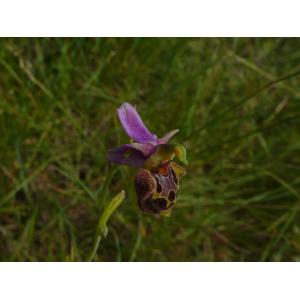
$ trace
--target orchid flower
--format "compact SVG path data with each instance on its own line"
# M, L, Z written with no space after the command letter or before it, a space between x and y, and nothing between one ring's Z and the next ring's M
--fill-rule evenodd
M108 160L114 163L140 168L135 179L135 185L139 206L144 212L154 214L168 214L175 201L179 185L179 181L186 173L185 169L172 161L175 157L184 164L187 164L185 148L179 144L168 144L168 141L180 130L174 129L161 138L159 138L148 130L135 108L130 103L123 103L117 110L118 115L120 122L128 136L134 141L131 143L125 144L118 148L114 149L108 151Z

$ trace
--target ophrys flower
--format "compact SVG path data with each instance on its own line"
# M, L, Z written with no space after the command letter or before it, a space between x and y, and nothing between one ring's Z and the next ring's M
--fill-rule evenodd
M119 119L123 127L127 134L134 142L125 144L118 148L108 151L108 157L109 161L134 167L140 168L135 179L135 185L139 207L145 212L153 214L167 214L175 202L180 180L186 173L185 169L172 161L176 156L182 163L187 164L185 148L181 145L177 144L168 144L168 141L180 130L174 129L161 138L157 138L157 136L149 131L134 107L128 103L124 103L117 110Z

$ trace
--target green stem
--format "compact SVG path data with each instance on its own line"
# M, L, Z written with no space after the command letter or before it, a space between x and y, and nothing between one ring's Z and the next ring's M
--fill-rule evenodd
M102 236L100 235L98 235L94 243L93 249L88 259L88 262L91 262L94 258L96 254L100 244L100 242L102 238Z

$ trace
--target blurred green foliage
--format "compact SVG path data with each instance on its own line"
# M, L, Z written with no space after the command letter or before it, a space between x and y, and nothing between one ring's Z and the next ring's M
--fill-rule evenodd
M90 39L76 38L0 39L0 260L5 261L85 261L91 252L96 235L98 219L108 201L124 188L127 197L109 221L109 235L100 244L95 260L108 261L300 261L300 38L191 38L106 38ZM106 161L106 150L129 141L118 122L115 109L125 101L135 104L149 129L160 136L175 128L181 129L172 141L184 144L187 148L189 164L187 176L182 180L179 196L171 217L161 218L145 215L138 210L133 185L134 171L122 166L115 168Z

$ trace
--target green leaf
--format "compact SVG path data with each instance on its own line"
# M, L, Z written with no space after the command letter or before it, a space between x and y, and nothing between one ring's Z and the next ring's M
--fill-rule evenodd
M113 213L119 206L121 204L125 197L125 191L123 190L113 198L107 205L99 219L97 230L97 236L95 240L93 249L88 259L88 261L92 261L94 258L96 254L100 244L101 240L107 236L108 232L107 222Z
M107 223L109 219L112 214L118 207L121 204L125 197L125 191L123 190L118 194L109 202L101 216L99 220L98 226L98 230L100 234L105 238L108 232Z

